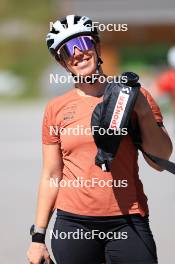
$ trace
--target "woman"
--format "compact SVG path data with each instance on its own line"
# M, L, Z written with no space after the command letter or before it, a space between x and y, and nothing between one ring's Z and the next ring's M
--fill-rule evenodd
M33 264L40 263L43 257L50 264L49 254L44 241L45 233L52 212L57 209L57 216L52 234L52 249L56 262L60 264L80 264L85 263L89 264L112 263L157 263L157 256L155 243L149 225L147 200L138 174L137 158L138 154L129 134L124 137L113 163L111 172L105 172L95 165L95 157L97 150L92 134L86 133L75 134L75 128L80 127L89 132L92 113L96 105L102 101L106 84L92 79L93 73L97 76L104 75L101 67L100 50L100 44L97 30L91 26L92 22L88 17L70 15L63 19L53 24L53 28L47 37L48 48L59 63L75 77L80 75L84 77L77 83L75 88L63 95L55 98L48 103L45 111L43 123L43 167L39 190L35 224L32 228L32 242L28 251L29 262ZM163 158L168 159L172 151L171 141L163 125L162 117L159 108L149 93L142 88L135 105L134 112L140 127L143 149L147 152ZM158 170L163 170L145 157L149 165ZM114 185L103 185L108 181ZM59 185L52 184L58 179Z

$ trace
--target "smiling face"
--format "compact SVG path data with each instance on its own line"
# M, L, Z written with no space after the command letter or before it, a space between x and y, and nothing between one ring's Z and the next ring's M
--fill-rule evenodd
M91 41L91 46L89 45L88 50L86 45L86 50L81 49L81 45L80 47L77 45L70 47L70 42L67 46L69 45L69 52L71 53L68 57L68 55L62 52L62 53L60 51L60 55L63 54L65 56L60 56L62 60L58 61L60 62L62 66L66 67L69 71L76 75L89 76L94 73L95 73L96 69L97 61L97 56L96 51L94 47L94 43L93 45ZM99 54L99 46L97 43L96 48ZM87 36L86 39L87 41Z
M66 63L68 69L76 75L78 75L87 76L92 74L95 73L96 68L97 58L96 52L94 48L90 50L83 52L77 48L75 48L73 57L69 59Z

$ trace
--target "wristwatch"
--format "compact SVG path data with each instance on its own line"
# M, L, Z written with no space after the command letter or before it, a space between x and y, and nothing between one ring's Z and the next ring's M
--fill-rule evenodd
M45 242L46 228L40 228L35 225L32 225L30 229L30 234L32 237L32 242L42 243L46 243Z
M46 233L46 228L40 228L33 224L30 229L30 235L33 236L38 233L39 234L45 235Z

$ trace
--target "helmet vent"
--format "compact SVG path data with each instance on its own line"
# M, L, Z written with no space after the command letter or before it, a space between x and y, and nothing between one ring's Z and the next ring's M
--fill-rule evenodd
M74 19L74 25L75 23L76 25L81 18L81 16L75 16Z
M53 39L49 39L47 42L48 49L49 48L50 48L54 42L54 40Z
M69 27L68 26L67 19L62 19L64 20L60 20L61 23L65 29Z
M52 31L51 29L50 33L57 34L61 32L59 31L54 29L56 28L52 27Z
M92 20L89 20L85 22L84 25L91 25L92 27Z

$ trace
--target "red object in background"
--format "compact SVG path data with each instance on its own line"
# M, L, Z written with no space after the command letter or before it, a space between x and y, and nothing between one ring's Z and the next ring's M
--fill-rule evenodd
M175 111L175 70L173 69L172 69L164 72L160 75L157 81L157 86L159 94L161 95L167 93L165 94L169 94L173 102L173 107Z

